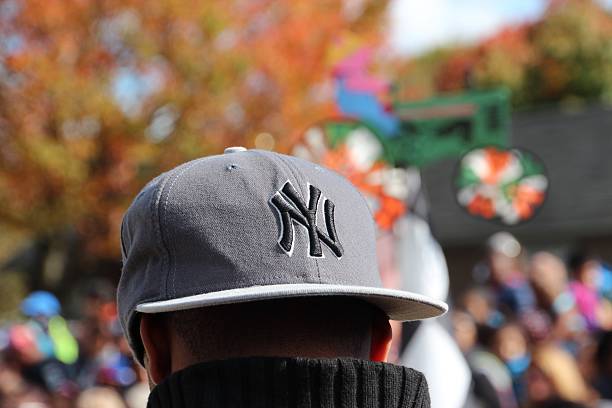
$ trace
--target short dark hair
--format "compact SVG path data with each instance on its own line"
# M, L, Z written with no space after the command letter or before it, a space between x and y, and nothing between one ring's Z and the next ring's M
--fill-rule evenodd
M363 301L345 297L312 297L310 298L295 298L216 306L168 313L169 327L173 330L196 360L203 361L236 357L258 356L303 357L344 357L369 358L371 332L374 319L389 319L380 310Z

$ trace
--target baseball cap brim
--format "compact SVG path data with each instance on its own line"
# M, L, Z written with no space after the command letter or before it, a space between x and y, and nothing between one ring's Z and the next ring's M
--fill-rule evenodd
M442 315L449 309L445 302L435 300L422 295L400 290L370 287L323 284L305 284L281 284L238 288L201 294L161 301L148 302L137 305L136 311L147 314L159 313L191 309L203 307L277 299L322 296L343 296L361 299L381 309L391 320L406 321L426 319Z

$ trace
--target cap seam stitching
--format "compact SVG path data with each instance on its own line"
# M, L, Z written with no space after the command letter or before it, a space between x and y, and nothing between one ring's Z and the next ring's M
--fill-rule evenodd
M167 213L167 208L171 195L173 189L175 185L179 178L181 178L184 173L206 157L205 157L193 161L193 162L187 165L176 175L174 177L170 184L164 201L163 212L163 216L165 217ZM174 255L175 249L174 245L170 244L168 247L172 247L173 252L168 248L168 269L167 280L170 279L171 283L171 296L176 296L175 274L175 270L176 264L171 262L172 255ZM166 290L168 293L169 286L166 282ZM160 223L162 216L160 213ZM169 233L169 238L173 234ZM171 239L170 242L174 242Z
M164 267L169 261L170 254L168 249L164 242L161 227L159 207L159 203L163 194L163 190L165 187L169 177L167 173L157 186L158 189L155 194L155 198L150 205L152 224L156 226L155 231L159 245L164 252L166 256L161 255L162 263L162 269L167 271L167 267ZM164 298L164 292L167 299L167 278L164 284L164 291L160 290L157 297ZM157 214L154 214L154 209L157 209Z

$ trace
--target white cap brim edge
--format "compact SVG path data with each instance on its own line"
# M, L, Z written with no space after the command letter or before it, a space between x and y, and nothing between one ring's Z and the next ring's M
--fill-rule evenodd
M444 302L411 292L391 289L372 287L309 283L301 284L281 284L253 286L212 292L166 300L142 303L136 306L136 311L141 313L150 314L185 310L204 307L288 298L323 296L343 296L361 299L378 307L392 320L404 321L419 320L440 316L448 311L448 305Z

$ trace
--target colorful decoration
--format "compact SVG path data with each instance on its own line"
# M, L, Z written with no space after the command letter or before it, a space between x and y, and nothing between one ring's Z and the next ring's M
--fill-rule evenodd
M369 72L373 55L373 49L352 45L348 49L337 53L333 71L336 87L336 105L341 115L363 122L372 129L386 146L384 160L395 165L409 166L421 168L448 157L460 157L466 150L486 145L507 146L510 121L510 92L505 89L466 92L458 94L449 94L418 101L405 101L393 100L390 84Z
M389 83L374 76L368 72L372 56L372 50L368 48L362 48L337 63L334 68L334 76L336 80L336 104L339 110L343 115L363 121L385 137L391 137L396 136L399 130L400 121L391 111L389 104L385 104L385 98L389 98Z
M411 182L414 176L405 169L395 168L386 163L382 160L384 149L378 137L365 124L347 119L336 119L322 122L308 129L304 135L303 142L295 146L292 154L322 164L344 175L363 193L372 210L378 226L383 230L389 230L400 217L406 213L407 209L406 201L409 195Z
M391 99L390 85L369 72L373 50L360 46L348 36L331 57L336 88L336 105L342 118L324 121L308 129L301 141L294 149L293 154L322 164L346 176L367 197L379 228L383 231L390 230L407 211L408 199L416 196L420 187L419 169L448 157L460 157L464 152L474 149L462 159L457 184L459 204L471 214L489 220L499 219L506 224L515 224L532 217L543 202L548 182L541 164L529 154L483 146L506 146L510 121L509 92L503 89L452 94L420 101L386 103Z
M469 214L488 220L498 220L507 225L514 225L532 218L538 209L545 201L548 185L548 181L543 164L536 157L529 153L518 149L504 149L493 147L485 147L471 150L460 160L455 183L457 190L457 201Z

